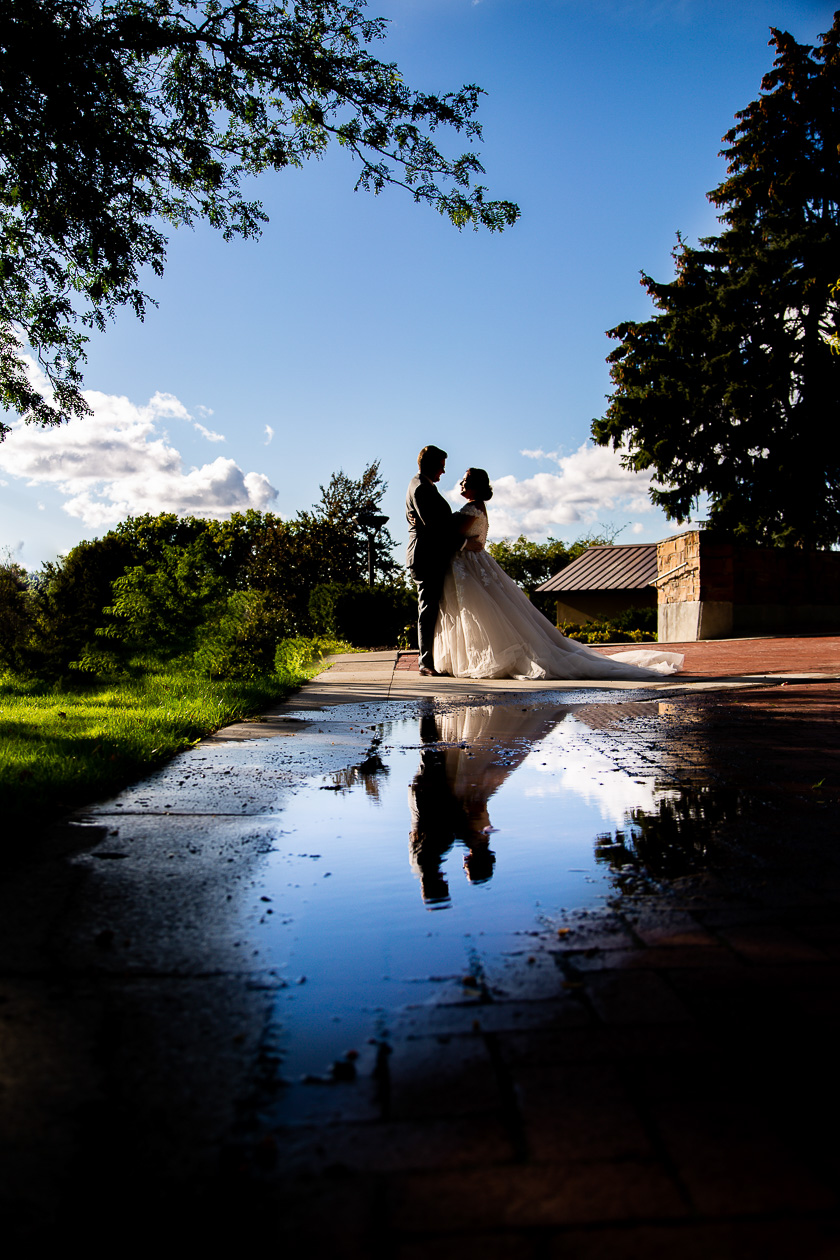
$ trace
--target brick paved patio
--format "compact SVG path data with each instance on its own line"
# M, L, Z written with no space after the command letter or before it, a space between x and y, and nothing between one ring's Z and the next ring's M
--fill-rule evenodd
M663 650L683 653L685 657L685 675L712 678L769 673L817 673L840 674L840 637L834 636L759 638L662 644ZM401 654L396 669L417 671L417 652ZM594 649L605 655L643 645L617 644L608 647L598 646Z

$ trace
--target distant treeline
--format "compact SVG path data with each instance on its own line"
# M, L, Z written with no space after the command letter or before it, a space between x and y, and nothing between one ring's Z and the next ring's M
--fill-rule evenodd
M105 674L139 655L177 661L184 666L218 677L248 677L273 670L276 644L284 638L333 631L333 625L314 624L309 605L315 587L333 583L360 587L367 578L367 544L353 517L375 509L386 487L374 462L357 482L335 473L313 509L288 520L254 510L220 521L164 514L129 518L101 538L81 543L34 575L11 562L0 567L0 665L22 674L54 679L69 670ZM385 529L379 534L374 558L376 580L410 605L410 594L390 553L394 542Z
M343 639L359 647L392 646L408 640L416 613L416 594L392 554L394 542L386 529L377 534L374 551L374 588L368 588L367 540L355 520L360 513L376 512L386 487L374 462L357 481L335 473L313 509L288 520L254 510L220 521L164 514L129 518L101 538L78 544L64 557L31 575L13 562L0 566L0 665L19 674L53 680L72 670L99 675L119 670L138 656L166 660L213 677L255 677L273 670L278 641L299 636L322 635ZM528 592L596 540L589 538L567 547L553 539L539 545L521 538L489 547L499 562Z

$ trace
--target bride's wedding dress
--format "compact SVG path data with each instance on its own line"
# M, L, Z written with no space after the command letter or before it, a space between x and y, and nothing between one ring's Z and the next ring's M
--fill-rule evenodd
M435 669L452 676L485 679L511 678L524 680L555 679L650 681L681 670L683 655L649 650L624 651L606 656L561 635L486 551L463 551L456 554L445 580L434 640ZM461 515L472 518L464 533L485 543L489 525L486 514L471 502L461 509Z

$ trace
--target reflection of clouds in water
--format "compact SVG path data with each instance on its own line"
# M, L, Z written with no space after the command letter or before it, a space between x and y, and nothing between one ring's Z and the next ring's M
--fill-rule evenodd
M673 789L657 788L653 779L639 780L616 766L608 757L581 740L582 733L590 729L569 715L544 738L525 763L530 770L551 778L543 783L529 785L525 794L530 797L558 797L570 792L582 798L587 804L598 808L604 821L620 826L631 809L654 813L658 803L677 794Z

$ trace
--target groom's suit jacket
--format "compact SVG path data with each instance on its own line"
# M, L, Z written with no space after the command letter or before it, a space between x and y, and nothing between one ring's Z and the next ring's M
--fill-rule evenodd
M409 484L406 500L406 514L409 530L409 538L406 557L406 566L414 574L422 578L430 577L443 572L461 540L453 528L451 508L438 491L434 483L418 473Z

